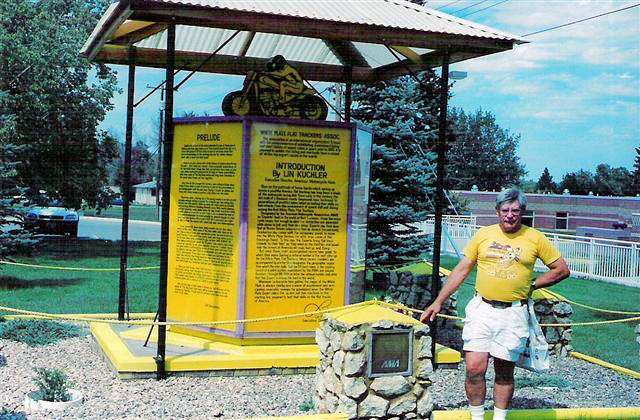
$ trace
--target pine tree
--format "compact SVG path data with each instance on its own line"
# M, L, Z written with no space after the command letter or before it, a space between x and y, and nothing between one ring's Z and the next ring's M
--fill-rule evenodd
M434 210L432 196L434 192L434 169L435 155L430 150L437 139L438 95L438 79L431 70L420 74L421 84L407 76L388 82L354 86L353 96L354 102L353 118L371 127L374 134L373 157L371 165L371 184L368 227L368 266L399 262L404 258L414 258L431 248L430 242L427 236L398 236L397 228L403 229L405 235L411 235L419 232L411 223L425 220Z
M538 192L545 193L553 193L557 191L557 186L553 180L551 175L547 167L545 167L543 172L537 183L536 188Z
M22 215L14 206L19 203L23 190L19 187L16 167L21 163L15 158L20 151L21 147L13 145L9 142L15 134L15 118L7 112L5 105L6 96L0 90L0 260L4 260L9 255L20 253L30 250L37 242L30 233L22 229L24 220Z

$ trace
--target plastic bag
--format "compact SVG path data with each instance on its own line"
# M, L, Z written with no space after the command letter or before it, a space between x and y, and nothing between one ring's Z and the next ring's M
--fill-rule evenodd
M534 308L534 301L529 298L527 305L529 314L528 318L529 336L525 350L516 363L516 366L538 373L543 373L549 370L550 365L548 343L547 343L543 332L536 318Z

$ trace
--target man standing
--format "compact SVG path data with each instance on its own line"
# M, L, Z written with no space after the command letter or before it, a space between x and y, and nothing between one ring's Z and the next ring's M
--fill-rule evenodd
M444 303L460 286L477 263L478 267L476 282L476 296L466 305L463 335L466 369L465 388L473 420L483 419L486 388L485 375L490 354L494 360L495 380L493 393L494 407L494 420L504 420L514 389L514 371L515 363L525 348L528 337L528 322L527 299L532 290L553 285L568 277L570 273L566 263L557 249L543 234L532 228L522 225L522 218L527 203L525 195L518 189L510 188L499 193L496 198L496 211L499 218L499 224L481 228L473 237L464 250L464 256L450 274L448 280L435 300L421 315L420 321L433 321ZM531 281L534 265L538 257L550 270L538 277L532 285Z

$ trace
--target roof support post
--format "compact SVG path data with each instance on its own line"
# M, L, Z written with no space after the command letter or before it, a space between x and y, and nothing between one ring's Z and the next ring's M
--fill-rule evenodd
M171 22L168 26L167 31L166 70L166 94L164 126L165 136L163 151L162 202L161 241L161 251L158 312L158 322L163 323L167 321L167 292L169 228L171 172L174 134L173 119L174 85L175 51L175 23ZM156 379L166 379L165 359L166 351L166 325L160 324L158 328L157 354L155 358L157 369Z
M128 233L129 211L129 201L131 189L131 165L132 143L132 128L133 124L135 77L136 48L130 44L128 51L128 89L126 127L125 144L124 169L124 176L122 182L123 192L124 198L122 206L121 242L120 263L119 295L118 306L118 320L124 320L125 308L129 313L128 302L127 272L128 256Z
M436 298L440 291L440 260L442 229L443 208L444 202L444 182L446 150L447 115L448 99L449 92L448 87L449 83L448 79L449 67L449 49L443 51L442 59L440 99L439 132L436 148L437 154L436 179L435 213L433 255L432 266L432 299ZM435 348L437 333L437 320L431 324L432 348L432 352L435 361Z

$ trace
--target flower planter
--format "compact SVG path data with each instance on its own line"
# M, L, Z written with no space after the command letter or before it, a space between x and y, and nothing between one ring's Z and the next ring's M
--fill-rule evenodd
M73 406L80 405L83 401L83 396L79 391L72 389L67 389L68 392L71 398L69 401L59 402L46 401L40 399L37 391L30 392L25 397L24 405L29 410L51 410L60 411Z

